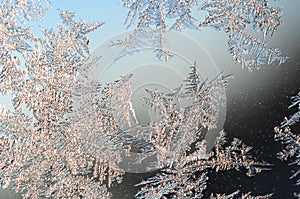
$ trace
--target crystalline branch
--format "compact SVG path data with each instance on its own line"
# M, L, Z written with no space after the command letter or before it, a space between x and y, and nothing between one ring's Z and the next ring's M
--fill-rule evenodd
M291 161L290 166L295 165L296 169L295 173L291 176L291 179L294 178L296 179L296 185L300 186L300 137L299 133L295 132L292 131L293 127L299 125L300 113L300 94L299 92L296 96L292 97L293 103L288 107L290 108L297 107L298 111L294 114L288 118L287 116L283 122L282 122L280 128L279 126L275 127L274 132L275 130L275 140L281 142L285 147L282 151L278 153L278 157L282 160L287 161ZM300 193L295 194L295 195L298 199L300 195Z
M269 0L254 0L250 1L240 0L164 0L123 0L124 6L129 9L126 22L129 27L134 26L134 33L130 35L126 40L113 43L119 45L124 45L125 48L121 56L132 51L135 43L141 45L140 40L151 40L157 56L162 59L168 60L172 55L165 46L167 42L164 35L170 30L181 31L186 28L192 29L196 29L207 26L212 27L218 30L223 31L229 36L228 43L229 47L229 51L235 61L245 66L250 70L254 70L259 68L265 64L270 64L276 61L281 64L288 58L276 48L271 48L267 46L265 39L269 34L271 37L282 23L281 19L282 13L281 8L269 6ZM250 29L262 33L263 42L248 33ZM204 20L196 18L198 12L203 12L207 15ZM140 39L131 39L135 37Z

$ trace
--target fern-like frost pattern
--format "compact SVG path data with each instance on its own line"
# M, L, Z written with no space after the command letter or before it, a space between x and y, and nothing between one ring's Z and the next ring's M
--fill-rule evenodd
M173 55L165 48L167 41L165 38L165 33L171 30L177 31L181 31L186 28L193 29L198 29L202 27L208 26L218 30L223 31L229 36L228 41L229 51L235 61L247 67L250 71L259 69L262 65L271 64L276 61L281 64L288 58L276 48L270 48L264 40L269 34L271 37L282 23L281 17L282 13L281 8L269 6L269 0L263 0L244 1L238 0L207 0L203 1L197 0L129 0L123 0L124 6L129 9L126 21L127 27L135 26L134 33L123 41L114 42L113 45L124 45L125 47L120 56L137 51L136 46L141 44L140 39L151 40L156 53L157 57L164 60L170 59ZM257 32L262 33L263 40L262 41L249 34L247 29L252 29ZM197 12L203 12L207 15L204 20L196 18ZM139 39L133 39L134 37Z
M280 159L286 161L290 161L290 165L295 165L296 169L295 173L289 178L293 179L296 178L296 185L299 186L300 184L300 135L292 130L293 126L298 124L300 117L300 94L299 92L296 96L292 97L293 103L288 107L290 108L297 107L298 111L294 114L288 118L289 117L285 117L284 121L282 122L280 126L275 127L274 132L275 130L275 140L281 142L285 147L282 151L278 153L279 160ZM295 197L300 198L300 193L295 193Z

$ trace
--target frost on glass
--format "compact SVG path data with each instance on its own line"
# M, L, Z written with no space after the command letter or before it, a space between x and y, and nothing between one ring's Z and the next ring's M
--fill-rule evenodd
M290 161L290 165L294 165L296 169L295 173L289 178L294 179L296 179L296 185L300 187L300 137L299 133L295 132L292 130L294 126L298 125L297 123L299 122L300 116L300 94L299 92L296 96L292 97L293 103L288 107L290 108L294 107L298 107L298 111L294 114L288 118L289 117L285 117L284 121L282 122L280 126L275 127L275 140L276 140L282 143L285 147L282 151L278 153L278 157L282 160L286 161ZM300 198L300 192L295 194L296 197Z
M222 104L223 100L226 96L223 90L227 85L231 75L219 75L214 79L210 81L205 81L201 82L199 76L198 65L195 63L191 68L191 73L182 86L178 88L175 92L166 94L161 93L157 90L152 91L147 90L148 96L142 97L148 108L157 114L159 118L158 122L152 122L147 126L138 126L136 130L139 134L143 136L144 143L148 143L145 146L141 145L143 152L149 156L152 154L157 156L157 162L151 167L156 168L161 168L173 165L176 160L181 158L184 153L191 150L191 145L197 141L199 137L203 136L206 130L216 127L220 107L225 106L225 104ZM177 108L176 104L176 100L189 100L189 105L184 108Z
M230 170L232 169L239 170L243 168L247 170L247 175L251 176L268 168L269 164L256 162L252 157L250 153L251 147L247 146L237 139L234 139L230 144L226 143L225 136L225 132L221 130L220 135L217 139L214 150L208 154L205 145L205 141L198 141L195 145L195 150L182 154L180 158L176 159L172 165L167 166L160 170L158 174L136 185L137 186L142 186L141 190L135 196L140 199L179 198L192 198L197 199L203 197L203 192L206 188L208 179L207 172L212 169L216 172L224 170ZM212 198L223 198L218 194L210 196Z
M236 191L232 193L227 195L225 194L213 194L208 198L211 199L233 199L239 197L237 198L246 199L267 199L271 198L273 194L271 194L260 196L255 196L251 195L251 192L247 193L242 193L242 195L238 189L237 191Z
M102 106L98 105L95 93L99 92L99 83L88 81L87 77L91 63L86 63L89 54L88 39L85 34L98 28L101 24L76 21L74 13L63 11L59 12L64 24L59 23L56 30L43 29L44 38L38 38L30 33L30 28L25 26L25 20L38 19L45 12L49 2L41 1L1 1L0 31L1 39L0 47L1 51L1 65L0 88L2 94L11 94L13 103L13 110L2 109L0 117L0 181L1 185L4 189L10 184L14 190L21 193L24 198L78 198L82 197L95 198L110 198L107 188L113 181L119 177L121 172L115 165L118 160L118 154L98 153L91 153L97 150L94 145L87 148L86 140L79 136L82 129L78 123L77 113L83 114L80 106L87 102L91 111L97 105L98 113ZM109 140L113 135L114 121L112 116L103 114L95 116L103 122L112 122L111 126L107 124L112 130L98 133ZM115 143L103 142L103 148L110 148ZM82 96L83 100L82 104L75 104L76 99Z
M139 199L182 198L202 198L207 185L208 178L207 171L212 170L215 172L234 169L239 170L243 167L247 172L247 176L252 176L264 170L268 170L270 165L264 162L257 162L250 154L251 147L247 146L237 139L226 143L225 132L222 131L215 144L214 150L210 152L206 150L206 142L200 138L206 129L213 128L217 119L218 98L221 97L219 89L226 87L231 76L225 76L221 74L213 80L209 82L205 81L200 82L199 72L196 62L191 68L191 72L184 84L173 93L165 95L156 91L148 91L149 97L143 98L149 107L158 113L161 121L151 123L144 131L143 135L146 135L146 145L140 145L147 154L155 152L157 155L157 161L155 167L161 168L156 175L145 180L136 185L142 189L134 196ZM174 97L179 98L183 98L191 100L191 105L183 109L177 110L174 105Z
M138 51L137 46L142 46L141 38L151 41L157 55L161 59L167 60L173 55L164 46L168 44L164 36L166 32L171 30L180 31L186 28L197 29L208 26L224 32L228 35L228 49L235 61L245 66L250 70L258 69L262 64L270 64L276 61L281 64L288 58L276 48L270 48L264 40L269 34L271 37L282 23L281 19L282 13L281 8L269 6L269 0L263 0L244 1L236 0L207 0L203 1L199 0L123 0L124 6L129 9L126 21L127 27L135 27L134 32L127 38L123 41L113 42L113 45L124 45L125 48L121 55ZM257 32L261 32L263 37L262 41L247 32L251 29ZM197 12L207 14L203 20L196 18Z
M149 166L160 169L157 175L137 185L142 187L135 197L140 198L164 198L168 196L180 198L201 198L206 186L208 169L216 171L245 168L249 176L268 168L269 164L256 162L249 153L251 148L244 145L240 140L236 139L229 143L225 142L224 131L218 138L213 152L206 151L205 141L200 138L207 129L214 128L217 122L219 107L223 106L224 90L231 76L221 74L212 80L201 81L197 64L191 65L191 73L180 88L171 93L161 93L157 90L147 90L148 95L143 98L144 102L158 115L159 119L144 126L139 126L131 103L132 91L130 81L131 75L126 75L115 81L104 85L95 80L90 80L92 69L99 58L90 60L89 40L86 34L100 27L101 23L78 21L74 12L60 11L61 20L56 29L41 29L45 37L39 38L33 35L25 24L27 20L37 20L45 14L50 5L47 1L18 1L1 1L0 36L0 90L2 95L11 95L13 108L9 110L4 108L0 110L0 185L4 188L11 186L14 191L21 193L24 198L111 198L110 187L115 183L121 183L124 172L120 165L122 161L122 151L142 151L145 156L156 155L157 161ZM191 27L192 22L189 8L196 5L197 1L170 1L166 4L150 1L150 14L143 19L152 26L156 24L157 16L163 21L166 5L171 6L167 14L178 19L174 28ZM163 22L155 30L162 44L166 26ZM189 105L184 108L178 108L175 104L176 99L188 100ZM136 10L147 8L148 4L143 5L140 0ZM129 21L136 16L139 12L130 13ZM164 56L169 54L163 54L163 47L157 49ZM128 5L133 5L135 1L127 1ZM131 39L138 40L135 36ZM137 30L137 34L143 33Z

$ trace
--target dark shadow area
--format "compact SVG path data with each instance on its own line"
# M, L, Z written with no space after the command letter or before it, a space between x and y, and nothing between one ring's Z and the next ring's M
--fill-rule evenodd
M249 178L242 172L231 171L229 172L210 173L210 178L205 198L212 193L231 193L238 189L245 193L251 191L253 195L264 195L274 192L273 198L293 198L293 192L299 191L299 187L295 187L295 180L288 179L292 174L295 167L288 166L288 162L283 162L277 159L277 153L284 147L279 143L274 141L274 127L282 122L285 116L289 116L297 111L297 107L290 109L287 107L292 103L290 97L296 95L300 90L300 60L289 59L287 62L280 66L269 66L265 69L254 72L249 72L245 70L240 70L235 74L235 78L230 83L227 92L227 111L226 120L224 128L229 139L235 137L239 138L246 144L253 147L252 153L255 158L260 161L265 161L274 165L270 171L265 171L253 177Z

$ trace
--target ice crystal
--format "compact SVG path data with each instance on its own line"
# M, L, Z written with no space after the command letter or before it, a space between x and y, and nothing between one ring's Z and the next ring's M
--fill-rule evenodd
M129 0L123 0L124 6L130 8L125 22L129 27L135 25L137 22L136 28L133 33L129 37L122 41L114 42L114 44L121 45L126 46L120 57L129 52L136 51L136 46L141 44L139 41L142 39L150 40L152 44L154 44L155 51L158 58L168 60L172 56L170 52L165 48L166 43L165 34L169 29L176 30L180 30L187 27L192 28L198 28L192 15L192 8L198 4L198 0L189 0L185 1L177 0L161 0L157 1L141 0L137 0L133 1ZM169 19L175 19L176 21L170 28L169 26ZM132 39L134 38L140 38L138 39Z
M240 31L231 31L229 34L229 42L228 40L229 47L229 51L233 57L237 62L242 64L242 66L247 66L249 70L259 69L260 66L266 64L271 64L277 60L280 65L286 61L287 57L282 55L279 49L275 48L268 48L266 42L261 41L256 39L252 36Z
M263 163L259 163L253 160L249 152L252 148L245 145L238 139L234 139L229 146L224 146L226 142L225 139L225 133L222 131L217 139L214 152L206 153L205 141L198 141L194 151L190 151L190 153L185 153L170 166L168 166L160 170L158 174L136 185L137 186L142 186L141 190L136 195L137 198L157 199L162 198L203 198L203 192L206 188L206 184L208 179L207 171L211 169L217 171L234 169L238 170L242 168L248 170L247 175L250 176L261 171L263 169L267 169L268 164ZM218 194L216 198L221 198Z
M110 198L109 187L115 182L120 183L124 172L120 165L122 161L122 151L141 150L144 157L156 155L157 159L150 167L161 169L156 176L139 184L145 187L137 194L137 198L157 198L169 196L180 198L201 198L206 185L208 170L213 169L214 171L245 168L250 176L264 169L267 164L254 162L249 152L251 148L246 146L236 139L226 146L223 131L217 140L214 152L207 153L204 140L199 139L207 129L214 128L217 124L219 108L222 108L225 95L224 90L231 76L220 74L215 79L202 81L196 62L191 68L191 72L182 86L172 93L166 94L155 91L147 90L148 95L142 99L160 118L144 126L139 125L131 102L132 92L130 81L131 75L126 75L115 81L104 85L95 80L90 80L92 69L97 59L89 60L89 38L85 35L103 25L92 22L77 21L74 13L66 11L59 11L63 23L58 23L57 29L42 29L44 37L38 38L31 34L30 27L25 27L26 20L40 19L49 7L48 1L7 1L0 3L0 52L0 92L12 96L13 110L0 109L0 185L5 188L11 185L14 191L21 193L24 198ZM193 27L191 9L198 1L123 1L134 11L129 14L129 24L133 23L141 11L145 17L139 17L140 22L135 34L144 34L148 26L157 26L153 33L157 35L156 39L160 40L157 50L164 58L171 55L163 48L163 36L167 29L165 18L173 17L177 19L171 29L179 29L183 27ZM187 100L189 105L178 108L175 100ZM134 47L138 39L130 36L127 42Z
M300 121L300 94L299 92L297 96L293 96L292 98L293 102L288 108L297 107L298 105L298 112L297 112L289 118L285 118L285 120L281 123L281 127L290 126Z
M207 0L203 2L198 0L143 0L123 0L124 6L130 9L129 10L126 22L129 26L135 26L134 33L124 40L113 44L122 44L126 46L122 53L130 53L133 49L137 50L133 44L140 44L138 39L132 39L136 37L154 41L154 47L158 57L168 60L172 54L165 49L166 41L164 36L166 32L171 30L180 31L185 28L189 28L198 29L198 24L200 27L209 26L225 32L229 37L228 42L229 50L235 61L243 65L247 66L250 71L258 68L264 64L270 64L275 61L284 62L287 57L282 54L277 48L269 48L264 41L260 41L247 33L247 29L251 28L255 31L259 32L263 32L263 40L268 35L272 36L282 23L281 18L282 12L281 8L274 7L270 7L268 0L255 0L251 1L229 0ZM205 11L207 14L203 22L195 17L196 8L201 11Z
M185 81L187 85L179 87L176 92L167 94L161 93L157 90L153 91L147 90L148 96L142 98L152 111L158 114L159 120L158 122L153 122L146 127L139 127L135 130L144 136L144 142L148 144L142 147L145 154L156 154L158 160L156 165L152 167L159 168L172 165L176 159L181 157L182 154L191 149L191 145L196 142L206 129L210 129L215 127L219 116L219 109L225 106L223 103L225 96L224 89L228 83L228 81L231 76L225 76L221 74L213 80L200 82L198 67L196 63L191 67L192 69L189 77ZM175 104L175 100L189 100L189 105L178 109Z
M291 165L295 165L296 167L296 172L291 176L291 180L292 178L296 178L297 180L296 185L300 186L300 178L299 180L300 172L300 135L292 131L292 127L298 122L299 122L300 116L300 94L299 92L297 96L292 97L293 101L293 103L288 107L291 108L297 106L298 106L298 111L293 115L289 118L286 117L284 121L282 122L280 127L275 127L275 140L280 141L283 145L284 143L285 147L278 155L281 160L285 160L285 161L290 159L294 160L289 164ZM297 197L299 198L299 192Z
M212 195L208 198L211 199L225 199L223 198L230 199L238 198L245 199L267 199L271 198L273 194L270 194L262 196L253 196L252 197L251 192L244 194L243 192L242 195L238 189L237 191L236 191L232 193L227 195L225 194L210 194Z
M268 0L255 0L251 1L229 0L206 0L204 4L199 8L202 10L208 11L208 15L206 16L205 21L200 24L202 26L211 26L219 30L226 32L229 36L229 50L235 60L240 63L246 66L251 70L265 63L270 64L278 60L280 64L285 61L286 57L282 55L278 49L269 49L265 42L260 41L252 36L247 34L247 29L249 25L256 31L263 32L263 36L264 40L267 35L272 35L278 28L282 22L281 19L282 12L281 8L270 7ZM250 55L254 58L249 58Z

